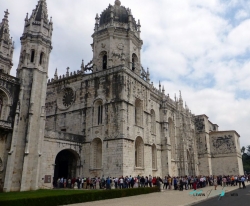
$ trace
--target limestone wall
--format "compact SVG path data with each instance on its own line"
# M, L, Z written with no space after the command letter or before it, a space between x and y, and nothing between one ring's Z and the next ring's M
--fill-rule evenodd
M221 174L230 175L243 175L242 157L240 152L239 141L239 135L234 131L225 131L217 132L219 131L215 132L211 132L210 135L210 140L211 152L212 170L213 174L218 175L223 175Z

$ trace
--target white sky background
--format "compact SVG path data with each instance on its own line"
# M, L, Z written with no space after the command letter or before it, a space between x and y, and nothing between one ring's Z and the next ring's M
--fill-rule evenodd
M121 0L122 5L130 8L135 19L141 21L141 37L144 43L142 50L142 66L150 68L151 81L158 86L159 79L173 100L175 92L178 96L179 90L182 90L182 97L194 114L206 114L212 122L218 124L220 130L236 130L241 136L241 146L250 144L249 132L250 118L250 1L246 0L159 0L155 1L149 0ZM55 68L58 68L59 75L65 74L69 65L71 71L75 71L80 69L82 59L87 63L91 60L92 56L91 44L92 40L91 36L94 28L96 13L100 14L110 4L114 4L114 0L47 0L49 16L53 17L54 28L53 35L53 48L50 59L49 78L53 77ZM15 42L13 75L18 64L20 49L20 37L23 31L24 21L27 12L30 14L37 4L37 0L0 0L0 18L3 18L5 9L10 9L9 22L11 35Z

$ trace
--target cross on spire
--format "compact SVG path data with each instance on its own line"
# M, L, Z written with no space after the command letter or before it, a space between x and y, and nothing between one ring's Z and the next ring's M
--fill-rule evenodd
M7 21L8 18L8 14L9 15L8 9L3 13L5 13L4 17Z

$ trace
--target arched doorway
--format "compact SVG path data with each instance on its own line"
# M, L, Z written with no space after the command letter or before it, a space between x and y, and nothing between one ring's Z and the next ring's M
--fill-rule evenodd
M77 165L77 161L79 158L78 154L75 151L71 150L63 150L57 154L55 161L54 179L56 180L59 178L76 178Z

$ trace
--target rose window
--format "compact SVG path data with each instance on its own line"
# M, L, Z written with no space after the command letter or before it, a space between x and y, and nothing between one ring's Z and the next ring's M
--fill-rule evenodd
M59 109L61 110L65 110L67 109L74 103L75 99L75 93L73 89L68 87L69 88L66 88L62 89L58 95L57 100L57 104Z
M68 107L73 103L74 99L74 94L72 90L73 89L67 88L64 90L63 101L63 105L66 107Z

